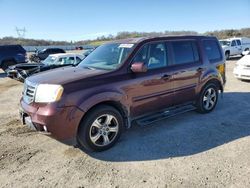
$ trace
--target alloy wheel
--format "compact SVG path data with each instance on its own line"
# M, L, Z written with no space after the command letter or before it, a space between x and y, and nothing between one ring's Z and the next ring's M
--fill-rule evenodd
M203 103L204 107L206 110L210 110L215 106L217 98L216 92L214 88L208 88L205 93L203 99Z
M110 144L116 137L118 133L119 129L118 122L115 116L114 116L110 114L104 114L95 119L90 128L89 134L91 142L95 145L98 146L106 146Z

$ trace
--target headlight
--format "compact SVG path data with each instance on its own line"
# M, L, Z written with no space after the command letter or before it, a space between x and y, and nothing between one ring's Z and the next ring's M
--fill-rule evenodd
M36 90L35 98L35 102L40 103L45 103L54 102L60 100L61 97L63 92L63 87L61 85L43 84L39 84Z

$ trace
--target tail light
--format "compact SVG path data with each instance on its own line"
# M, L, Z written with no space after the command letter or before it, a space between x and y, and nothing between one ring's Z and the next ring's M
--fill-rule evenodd
M217 66L217 69L221 75L225 84L226 81L226 77L225 70L225 64L221 64Z

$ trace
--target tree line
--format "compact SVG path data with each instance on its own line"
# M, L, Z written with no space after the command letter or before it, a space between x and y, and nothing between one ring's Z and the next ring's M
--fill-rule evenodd
M126 38L143 37L148 36L155 37L153 36L172 35L197 35L199 34L215 36L219 39L221 39L233 37L249 37L250 39L250 28L243 28L241 29L232 29L222 30L210 31L203 33L199 33L195 31L176 31L154 32L126 32L128 31L119 32L115 35L111 35L98 37L96 39L92 40L85 40L73 42L61 41L44 40L28 39L22 38L6 37L0 38L0 45L4 45L19 44L25 46L39 46L60 45L81 45L94 44L98 44L106 41L122 39Z

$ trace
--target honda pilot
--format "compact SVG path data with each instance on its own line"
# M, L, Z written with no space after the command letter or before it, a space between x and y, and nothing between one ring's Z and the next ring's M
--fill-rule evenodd
M20 102L20 113L23 123L36 130L44 132L61 141L75 140L82 146L88 150L101 151L108 149L116 143L124 129L131 127L132 122L142 125L153 124L157 121L192 110L202 113L209 113L216 107L219 92L223 92L223 88L226 81L225 74L225 59L218 41L215 37L201 36L165 36L161 37L126 39L107 43L99 47L88 56L76 67L66 67L37 74L26 79L22 98Z

